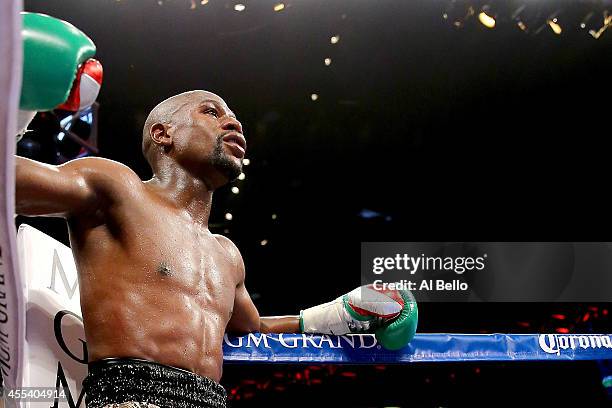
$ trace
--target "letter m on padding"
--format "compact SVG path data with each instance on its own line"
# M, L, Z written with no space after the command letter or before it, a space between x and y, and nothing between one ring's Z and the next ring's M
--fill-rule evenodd
M69 282L57 251L54 249L53 257L53 261L51 275L51 279L50 286L47 288L59 294L55 288L56 280L56 276L59 272L64 288L71 300L74 295L78 285L78 276L75 280L73 285L71 286Z

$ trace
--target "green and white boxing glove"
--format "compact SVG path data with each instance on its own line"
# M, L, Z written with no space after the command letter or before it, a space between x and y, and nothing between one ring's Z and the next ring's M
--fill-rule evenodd
M95 45L89 37L71 24L59 19L44 14L21 12L23 20L22 34L23 44L23 66L22 83L18 121L18 132L22 135L37 111L46 111L54 109L68 100L75 82L81 84L80 77L81 68L86 62L90 61L96 50Z
M352 333L375 333L378 342L387 349L396 350L405 347L415 335L418 322L418 310L416 302L412 294L408 291L384 290L377 290L371 285L365 285L357 288L350 292L330 302L303 310L300 314L300 328L302 332L340 335Z

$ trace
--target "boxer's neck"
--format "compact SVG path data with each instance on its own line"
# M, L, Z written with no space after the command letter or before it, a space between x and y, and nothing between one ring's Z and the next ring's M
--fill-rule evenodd
M213 189L204 181L194 177L179 167L169 171L161 172L154 174L153 178L145 183L155 188L156 192L175 204L179 208L184 209L195 222L207 228L211 209L213 193Z

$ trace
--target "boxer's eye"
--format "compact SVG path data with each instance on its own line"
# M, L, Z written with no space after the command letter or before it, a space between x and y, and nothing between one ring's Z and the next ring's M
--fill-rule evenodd
M218 114L216 110L211 108L208 108L204 109L203 113L212 115L213 116L216 118L218 118Z

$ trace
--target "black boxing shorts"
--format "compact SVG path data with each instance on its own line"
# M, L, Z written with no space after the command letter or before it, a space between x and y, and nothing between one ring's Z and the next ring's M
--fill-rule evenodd
M145 360L129 358L113 358L99 360L89 364L88 374L83 383L86 394L86 408L100 408L128 403L134 403L138 406L157 406L163 408L225 408L227 400L225 389L219 384L208 378L200 376L186 370L163 365Z

